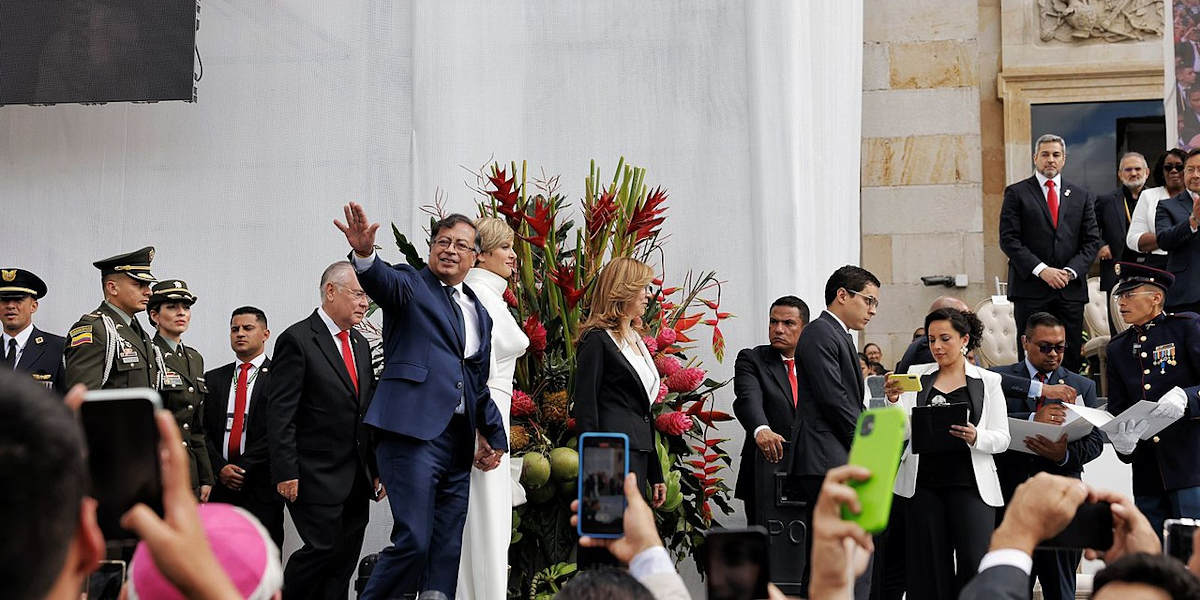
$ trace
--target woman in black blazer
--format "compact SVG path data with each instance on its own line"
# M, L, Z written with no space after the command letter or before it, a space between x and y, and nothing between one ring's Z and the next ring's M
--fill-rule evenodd
M639 261L629 258L616 258L604 268L596 281L588 316L581 327L576 353L577 364L573 411L579 432L595 431L625 433L629 438L629 470L637 475L640 485L652 484L647 499L655 508L665 502L666 490L661 465L657 456L651 408L659 388L658 373L650 353L641 339L642 319L651 296L647 287L653 277L653 269Z

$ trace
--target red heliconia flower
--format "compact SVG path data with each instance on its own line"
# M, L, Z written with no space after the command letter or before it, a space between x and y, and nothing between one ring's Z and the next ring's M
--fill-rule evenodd
M714 323L713 330L711 347L715 358L719 361L723 361L725 350L725 339L719 327Z
M675 293L681 288L677 287L669 287L661 290L662 295L670 295Z
M706 522L710 522L712 519L712 510L706 494L706 498L701 506L701 511L702 515Z
M655 427L660 431L669 435L680 436L692 428L693 422L689 416L683 413L676 411L672 411L661 414L655 419Z
M602 192L592 206L584 205L585 227L589 237L593 237L608 226L616 218L617 206L615 199L615 194L612 190Z
M719 320L723 320L731 317L734 316L733 313L727 312L716 312L716 315Z
M525 417L535 415L537 408L535 402L524 392L520 390L514 390L512 396L511 417Z
M562 291L569 308L574 308L582 297L583 297L585 290L575 288L574 281L575 266L571 264L564 264L559 266L549 273L549 277Z
M676 305L674 303L670 302L663 302L660 306L662 310L667 311L674 309Z
M688 393L697 389L704 380L707 374L703 369L695 367L681 369L666 378L665 383L670 390L679 393Z
M659 333L657 337L658 348L662 350L672 345L676 342L677 336L676 331L669 327L664 327Z
M660 286L664 283L663 282L662 278L653 278L652 280L652 284L656 286Z
M507 305L514 308L518 306L518 301L514 293L510 288L506 288L503 294L503 298Z
M626 234L635 234L635 242L657 235L657 228L666 220L662 214L667 207L659 207L667 198L667 193L660 188L656 188L648 194L643 204L634 211L626 228Z
M642 336L643 342L647 348L648 351L652 354L656 353L658 349L657 341L654 337L648 336Z
M668 378L681 370L683 366L679 359L669 355L659 355L654 358L654 362L661 377Z
M569 417L566 423L566 427L568 431L575 432L577 423L575 417Z
M541 324L536 315L530 315L523 325L523 331L529 339L529 350L536 354L540 354L545 351L547 344L547 332L544 326Z
M520 225L522 218L520 213L517 209L517 204L520 196L519 191L515 187L515 175L511 178L507 178L505 170L494 166L491 174L488 179L496 189L488 193L497 203L497 211L505 216L509 226L516 230Z
M531 244L544 249L546 238L553 226L553 217L550 213L550 205L540 195L534 198L534 206L533 215L526 213L523 217L537 235L528 237L520 236Z
M718 319L707 319L702 321L702 323L703 323L710 326L717 326L718 322Z
M662 403L666 397L669 393L669 388L664 383L660 382L658 394L655 400L655 403Z
M715 301L704 299L700 300L711 309L715 311L719 308L719 304Z

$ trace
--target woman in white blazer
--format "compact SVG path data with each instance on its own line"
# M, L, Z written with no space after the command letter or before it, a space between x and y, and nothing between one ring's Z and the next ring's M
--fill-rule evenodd
M488 471L471 469L468 508L461 549L456 598L476 600L505 600L508 580L507 561L512 524L512 507L525 502L524 491L515 480L520 471L511 468L509 454L505 453L498 468ZM487 217L475 221L481 252L465 280L492 319L491 358L488 384L492 398L502 416L506 429L510 426L511 399L514 387L514 375L517 359L525 353L529 340L512 314L503 296L516 264L516 255L513 249L514 233L504 220Z
M913 407L940 403L939 397L950 403L962 402L968 404L968 425L953 425L949 434L962 440L961 450L914 455L910 444L906 444L897 476L895 493L910 500L906 503L907 535L907 597L911 600L957 598L962 587L975 575L979 563L987 550L995 522L995 510L1004 504L992 455L1006 451L1010 441L1007 419L1007 406L998 374L971 365L964 356L978 345L984 327L973 313L941 308L926 316L925 326L935 363L911 366L907 372L921 376L922 392L900 393L896 382L890 382L886 390L889 401L901 405L911 417Z

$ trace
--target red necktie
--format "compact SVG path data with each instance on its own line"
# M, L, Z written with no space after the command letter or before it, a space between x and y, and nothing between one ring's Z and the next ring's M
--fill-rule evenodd
M249 363L244 363L239 366L240 371L238 375L235 391L235 401L233 421L228 442L227 456L230 463L240 458L240 449L241 439L244 427L244 419L247 401L248 371L253 366Z
M798 387L797 379L794 368L794 359L784 359L785 367L787 371L790 385L794 408L797 404L797 385Z
M1053 227L1057 229L1058 214L1059 204L1057 192L1055 190L1055 185L1053 180L1047 180L1046 184L1047 188L1047 200L1049 212L1050 213Z
M1036 399L1036 410L1040 411L1043 407L1045 402L1045 398L1043 394ZM1044 385L1046 380L1046 375L1040 372L1038 372L1035 376L1038 381Z
M358 392L358 380L351 349L349 342L349 337L348 330L342 330L337 335L341 342L341 350L342 356L345 366L354 386L355 391Z

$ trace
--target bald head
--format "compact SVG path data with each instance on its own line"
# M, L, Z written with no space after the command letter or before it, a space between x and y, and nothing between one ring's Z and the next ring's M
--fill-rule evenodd
M930 312L945 308L949 308L965 312L970 310L965 302L957 298L949 296L939 296L930 306Z

